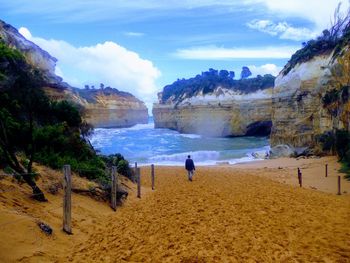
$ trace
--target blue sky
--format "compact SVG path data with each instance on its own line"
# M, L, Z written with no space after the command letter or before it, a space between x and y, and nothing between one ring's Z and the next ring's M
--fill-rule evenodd
M301 43L320 34L328 26L339 0L292 0L288 1L274 0L244 0L240 1L228 0L185 0L181 1L169 0L98 1L84 0L30 0L0 0L0 19L18 28L23 35L46 50L58 59L56 72L73 86L81 87L85 84L93 84L97 86L100 82L113 87L130 92L146 102L148 106L158 99L156 95L166 84L170 84L178 78L189 78L210 68L234 70L239 77L242 66L249 66L254 75L270 73L276 75L296 50L301 47ZM342 10L346 10L349 2L343 1Z

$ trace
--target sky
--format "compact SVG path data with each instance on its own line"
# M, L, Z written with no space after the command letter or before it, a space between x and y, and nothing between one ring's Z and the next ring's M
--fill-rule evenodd
M295 51L301 48L301 43L322 34L323 29L329 28L335 8L341 2L341 10L346 11L349 5L349 1L329 0L210 0L94 0L0 0L0 19L16 27L22 35L42 48L58 59L55 72L72 86L83 88L86 84L98 87L100 83L120 90L127 91L144 101L149 108L157 99L157 94L165 85L170 84L178 79L193 77L210 68L232 70L239 76L243 66L247 66L252 70L253 76L267 74L277 75Z

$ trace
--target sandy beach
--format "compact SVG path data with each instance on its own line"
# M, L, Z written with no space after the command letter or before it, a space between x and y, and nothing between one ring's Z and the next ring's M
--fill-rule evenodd
M156 188L153 192L150 188L150 167L142 167L142 199L136 198L136 185L128 183L131 191L128 200L115 212L110 209L108 204L94 200L89 197L73 194L73 235L67 235L61 231L62 209L62 189L55 195L47 194L49 203L39 203L30 199L28 189L6 179L0 180L0 191L13 189L14 194L10 192L0 193L0 262L185 262L350 262L350 182L342 178L342 195L337 195L337 178L339 165L333 156L319 159L278 159L230 166L224 165L197 168L193 182L188 182L183 167L156 167ZM39 182L45 188L54 181L60 180L61 173L52 171L46 171L49 176ZM36 225L36 220L41 220L49 224L54 230L53 236L46 236ZM296 172L298 166L303 172L303 189L298 186ZM329 176L325 178L324 166L327 162ZM82 179L76 178L76 184L88 183Z

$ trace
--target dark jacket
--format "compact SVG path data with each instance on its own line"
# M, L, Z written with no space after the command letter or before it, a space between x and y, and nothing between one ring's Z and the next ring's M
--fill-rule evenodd
M195 170L195 166L193 160L189 158L187 160L186 158L185 166L186 170L190 171Z

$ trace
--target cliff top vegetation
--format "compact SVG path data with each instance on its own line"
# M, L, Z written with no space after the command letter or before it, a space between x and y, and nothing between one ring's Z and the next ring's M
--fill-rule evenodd
M299 50L294 53L282 71L283 75L287 74L299 63L305 62L310 60L316 56L330 53L334 50L333 58L338 57L341 53L344 47L349 44L350 40L350 8L347 12L347 14L343 15L340 12L341 3L340 2L337 8L336 8L330 29L323 30L322 35L314 39L302 43L303 47Z
M77 93L80 96L85 99L90 103L95 103L96 101L96 96L99 95L104 95L106 96L115 95L126 98L132 99L136 99L136 97L131 94L131 93L118 90L119 89L108 87L110 86L104 87L106 86L102 83L101 83L99 88L95 88L95 86L91 85L92 86L86 85L85 85L84 89L77 88L73 88L73 91Z
M195 77L188 79L179 79L173 83L164 87L160 103L166 103L170 98L174 101L178 101L186 97L192 97L201 92L204 94L212 93L216 88L220 87L240 92L246 94L269 88L274 87L274 83L275 77L269 74L263 76L259 75L255 78L248 78L251 74L251 73L248 67L242 67L241 79L238 80L234 79L235 75L234 71L220 70L220 71L210 68L209 71L203 72L200 76L199 74Z

